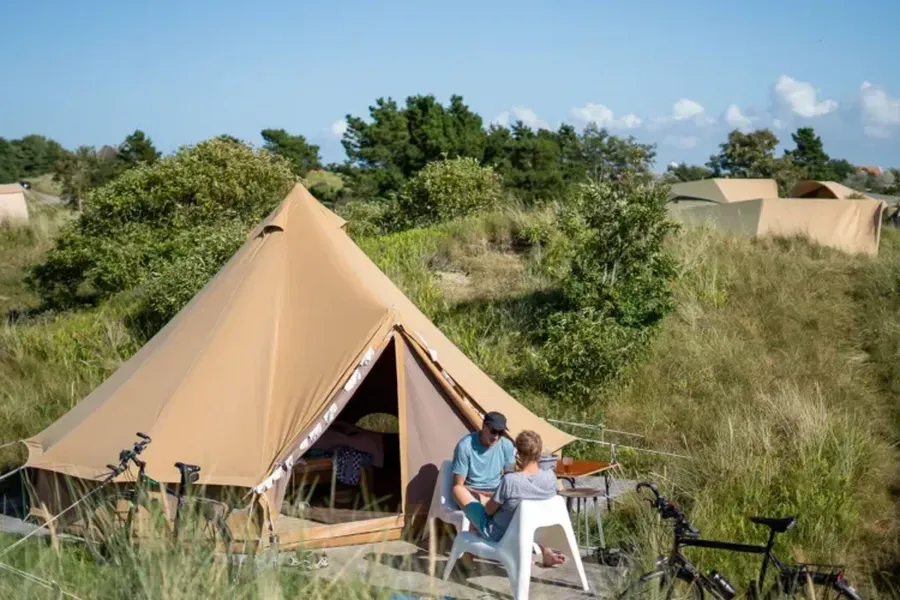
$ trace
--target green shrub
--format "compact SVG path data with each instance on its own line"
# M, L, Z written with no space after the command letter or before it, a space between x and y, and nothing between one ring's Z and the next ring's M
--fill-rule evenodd
M321 202L327 205L333 205L341 196L345 189L345 183L343 178L340 174L323 170L311 170L307 174L303 182L311 194Z
M597 309L589 307L572 311L552 313L544 322L545 341L536 360L539 379L547 390L574 407L584 407L594 402L598 392L615 379L630 363L646 338L646 332L641 329L624 326Z
M624 326L643 327L653 325L670 312L672 305L671 281L676 274L676 262L662 247L667 235L678 227L668 219L665 206L666 192L665 187L626 180L614 183L593 183L581 185L563 209L561 226L570 262L569 273L563 284L563 291L575 307L595 307Z
M356 239L374 236L384 232L384 224L387 207L386 203L353 200L340 206L338 213L347 222L344 229L350 235Z
M33 269L31 281L47 307L56 308L69 307L81 302L103 299L140 285L153 273L166 270L167 265L192 254L202 243L202 237L218 224L229 228L240 222L248 230L276 206L296 181L286 161L265 151L255 151L245 145L214 139L180 150L174 156L129 170L108 184L87 194L82 216L65 230L42 264Z
M245 224L238 220L212 226L202 225L186 231L173 241L173 246L181 251L177 255L169 256L150 269L150 273L138 293L140 304L137 317L142 330L148 338L176 315L216 274L248 238ZM188 236L193 239L182 239Z
M490 167L481 166L475 158L463 157L429 163L405 184L398 198L399 217L409 226L415 227L439 222L464 216L492 208L499 204L502 194L502 184L500 176Z

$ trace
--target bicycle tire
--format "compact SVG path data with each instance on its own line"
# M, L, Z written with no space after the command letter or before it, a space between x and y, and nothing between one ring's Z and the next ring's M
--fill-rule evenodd
M683 572L676 573L671 586L668 581L672 576L664 570L657 569L643 574L633 582L618 596L618 600L634 600L640 598L663 598L670 600L677 598L682 598L694 600L704 600L706 591L696 580L687 573ZM675 595L675 588L678 582L689 584L690 590L686 595L682 594ZM661 593L657 593L656 586Z

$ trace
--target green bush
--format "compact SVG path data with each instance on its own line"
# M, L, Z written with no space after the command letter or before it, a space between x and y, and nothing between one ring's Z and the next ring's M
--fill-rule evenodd
M295 179L286 160L269 153L219 139L213 139L180 150L174 156L129 170L116 179L88 194L81 217L65 230L44 261L33 270L30 281L48 308L62 308L109 297L140 285L153 274L166 271L169 265L185 260L204 244L203 238L220 224L230 231L225 236L232 240L234 227L249 229L271 211L290 189Z
M338 213L346 222L345 231L355 239L374 236L384 232L384 224L387 208L386 203L353 200L340 206Z
M216 274L247 239L247 227L240 219L225 223L212 225L202 225L181 233L178 239L173 240L173 246L180 250L179 254L168 257L152 267L144 284L139 288L138 295L140 302L137 316L143 332L148 337L157 331L176 315Z
M475 158L462 157L429 163L405 184L398 198L398 217L409 227L422 226L461 217L495 207L499 204L502 194L502 182L500 176L490 167L481 166Z
M616 378L630 363L647 335L645 330L624 326L595 308L587 307L578 310L552 313L544 322L545 340L537 359L538 374L545 387L572 406L585 407L595 401L597 392Z
M345 190L345 183L343 178L340 174L323 170L311 170L307 174L303 182L312 195L324 204L333 206Z
M624 326L644 327L654 325L671 310L673 305L671 283L676 273L676 262L662 247L667 235L677 229L677 225L668 219L665 206L667 192L665 187L626 180L613 183L593 183L581 185L563 209L561 227L569 259L569 272L563 283L563 291L574 307L594 307Z

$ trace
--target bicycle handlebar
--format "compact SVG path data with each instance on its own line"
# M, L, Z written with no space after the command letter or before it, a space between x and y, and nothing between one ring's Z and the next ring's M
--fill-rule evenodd
M146 463L137 458L152 440L149 436L141 432L135 434L142 440L134 443L131 449L122 450L119 455L119 461L118 465L107 465L111 472L111 478L114 478L126 470L130 462L142 469L146 467Z
M653 508L657 510L663 520L674 520L676 523L676 534L688 537L699 537L700 533L687 519L684 514L678 506L668 499L660 494L656 485L651 482L639 482L635 488L638 493L645 488L649 489L653 493L654 498L648 501Z

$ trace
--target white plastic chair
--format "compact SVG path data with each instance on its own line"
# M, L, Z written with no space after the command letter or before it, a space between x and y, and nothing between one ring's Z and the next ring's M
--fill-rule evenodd
M441 464L428 515L428 534L430 538L434 532L435 518L454 526L458 533L469 530L470 524L464 512L457 504L452 494L453 478L451 461L447 460Z
M452 495L453 478L451 461L445 460L441 465L435 487L427 519L427 534L429 541L429 574L433 576L436 557L436 545L437 541L436 520L440 520L452 525L456 529L457 535L470 530L470 523L463 510L460 509Z
M574 533L564 499L560 495L546 500L524 500L520 502L513 519L500 542L489 541L473 531L461 532L455 539L443 576L444 581L448 579L457 561L462 554L469 553L488 560L497 560L505 566L516 600L527 600L529 594L532 564L532 549L539 529L541 542L548 547L558 548L571 560L575 562L583 590L588 591L589 587Z

